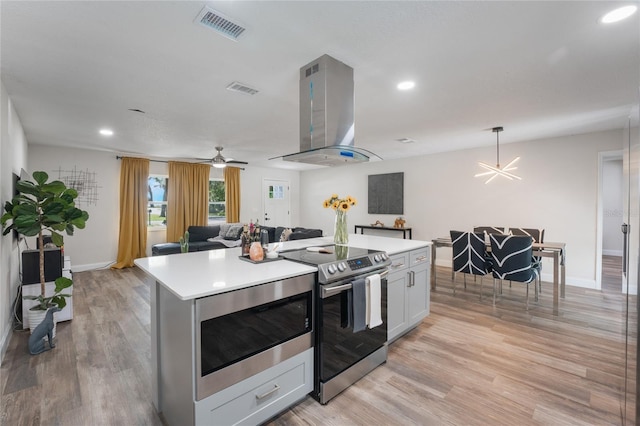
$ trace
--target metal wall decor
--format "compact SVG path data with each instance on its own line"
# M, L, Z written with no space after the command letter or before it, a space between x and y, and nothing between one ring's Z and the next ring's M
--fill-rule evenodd
M77 206L79 207L91 205L97 205L98 199L98 188L99 188L96 177L96 172L90 172L88 169L80 170L75 166L70 170L63 170L61 166L55 171L58 175L58 180L62 181L67 187L75 189L78 193L78 196L75 201Z

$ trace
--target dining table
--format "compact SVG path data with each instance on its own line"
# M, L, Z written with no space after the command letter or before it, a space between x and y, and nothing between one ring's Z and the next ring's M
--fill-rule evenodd
M533 242L533 255L537 257L544 257L552 259L553 267L553 306L555 315L558 312L559 298L565 298L565 294L566 276L565 272L566 256L566 243L560 242L545 242L541 243ZM452 240L448 237L441 237L432 240L433 246L431 253L431 289L436 291L436 269L435 265L437 248L444 247L452 248ZM490 251L490 245L487 241L487 250ZM452 270L452 280L454 275Z

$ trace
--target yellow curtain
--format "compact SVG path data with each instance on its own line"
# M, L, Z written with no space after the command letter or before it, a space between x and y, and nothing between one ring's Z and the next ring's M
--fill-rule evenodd
M149 159L123 157L121 165L120 180L120 217L117 262L111 267L119 269L134 266L134 259L146 256L147 230L146 220L147 214L147 193L149 170Z
M173 242L177 241L182 237L189 226L206 226L208 221L208 205L209 185L210 165L169 161L169 167L167 197L167 241Z
M227 223L236 223L240 221L240 169L233 167L227 167L224 169L225 191L225 201L226 219Z

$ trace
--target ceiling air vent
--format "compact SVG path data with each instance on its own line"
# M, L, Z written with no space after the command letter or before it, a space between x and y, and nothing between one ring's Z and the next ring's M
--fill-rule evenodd
M233 82L226 87L227 90L253 95L257 94L260 91L258 90L250 87L242 83L237 82Z
M412 139L408 138L400 138L395 140L397 141L404 144L415 143L416 141Z
M221 35L229 39L236 41L241 34L245 31L244 27L233 21L219 12L205 6L196 18L195 22L212 29L219 33Z

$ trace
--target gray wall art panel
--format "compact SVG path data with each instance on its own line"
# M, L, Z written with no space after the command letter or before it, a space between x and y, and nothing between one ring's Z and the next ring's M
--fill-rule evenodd
M395 173L372 175L368 175L368 214L403 214L403 187L404 173Z

